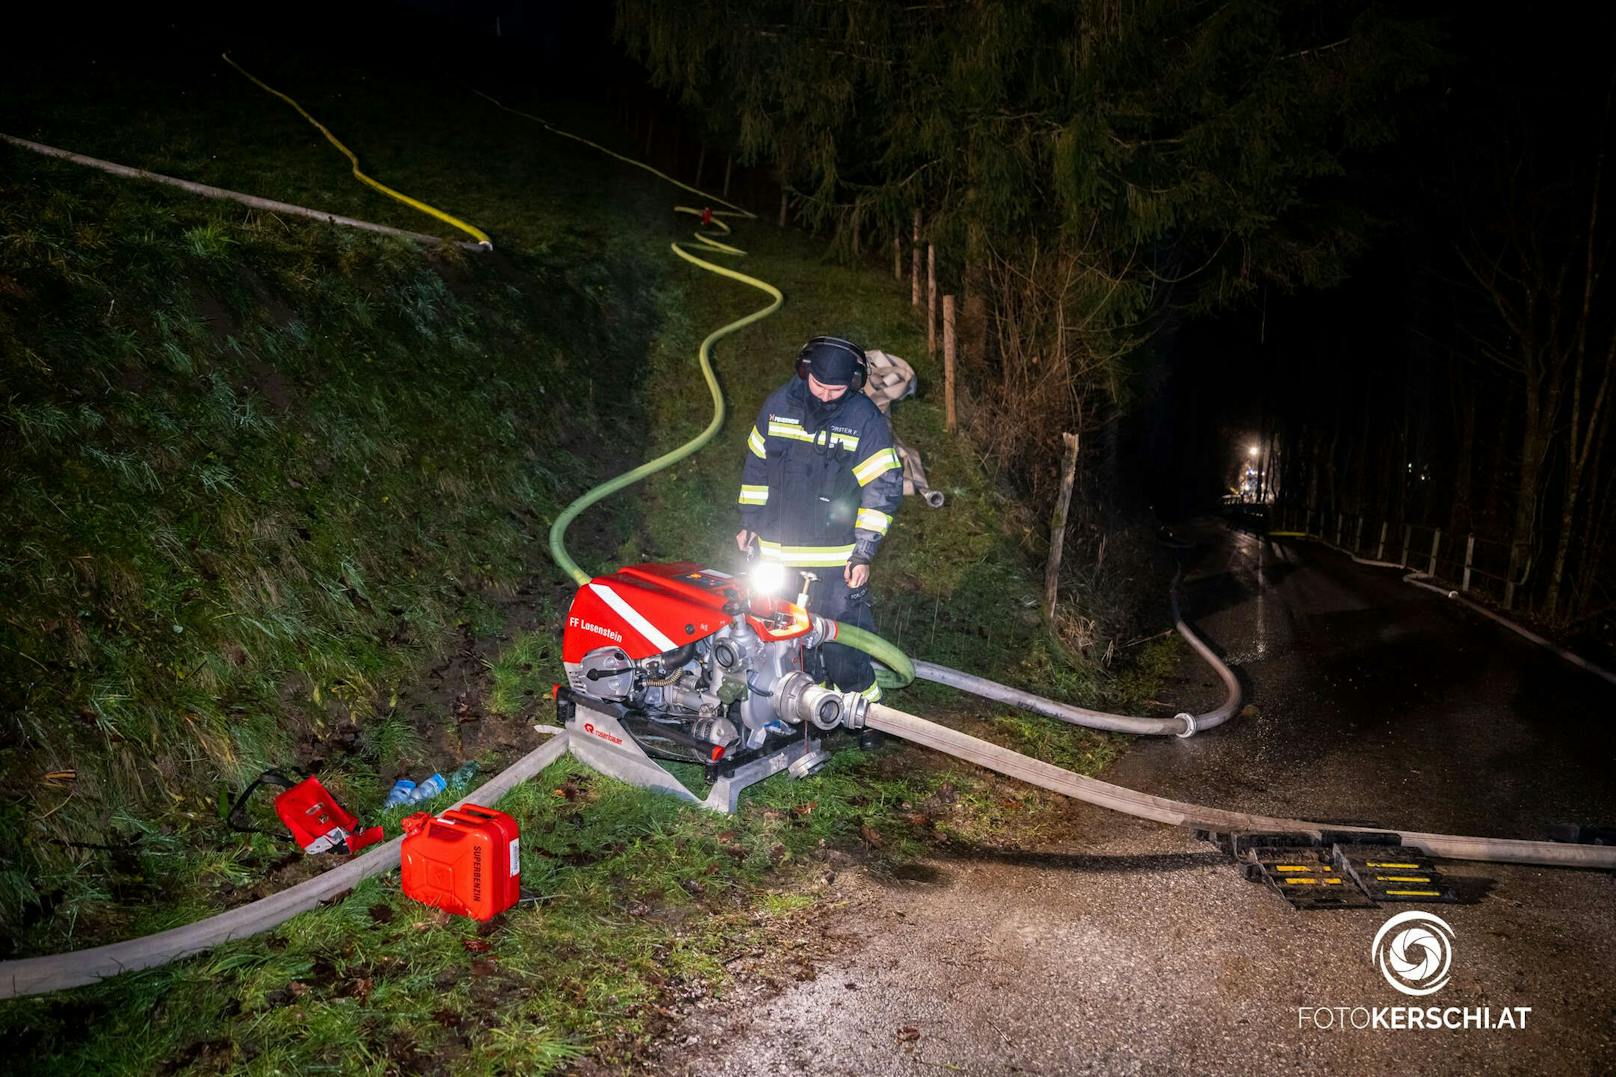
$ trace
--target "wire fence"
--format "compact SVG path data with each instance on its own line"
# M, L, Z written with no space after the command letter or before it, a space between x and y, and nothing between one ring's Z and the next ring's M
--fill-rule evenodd
M1262 515L1270 531L1292 531L1325 541L1360 557L1417 571L1462 593L1481 594L1509 610L1514 606L1516 583L1509 578L1509 543L1473 533L1455 535L1438 528L1344 513L1328 514L1295 506L1245 506L1246 514Z

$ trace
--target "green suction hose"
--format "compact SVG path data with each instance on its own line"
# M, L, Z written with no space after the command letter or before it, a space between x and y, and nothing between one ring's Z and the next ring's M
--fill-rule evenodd
M858 627L835 621L836 628L835 642L860 651L870 656L875 663L877 685L884 689L903 688L912 683L916 675L912 660L894 645L873 633Z
M725 418L725 402L712 366L712 347L719 340L771 314L783 304L783 294L771 284L698 257L678 241L669 245L675 255L701 268L759 289L772 297L768 305L716 329L703 340L698 350L699 364L713 403L713 415L706 427L693 439L658 457L592 488L568 505L558 516L550 529L549 546L552 559L580 586L592 578L579 567L566 550L564 536L572 521L587 508L622 489L691 455L703 447L716 435ZM716 241L709 234L697 232L695 249L717 253L737 255L745 253L739 248ZM711 222L728 235L729 227L714 214ZM701 211L680 205L675 211L699 216Z
M590 489L566 506L553 523L549 533L549 551L555 563L580 586L592 579L570 556L564 541L567 528L586 509L613 494L692 455L711 441L723 424L727 408L712 365L712 347L723 338L774 313L783 304L783 295L774 285L703 258L692 252L741 256L745 250L714 238L731 232L723 217L755 219L755 215L736 205L713 197L652 167L559 128L543 118L509 107L486 93L476 93L499 108L538 123L553 134L587 145L620 161L642 169L682 189L730 209L710 212L686 206L674 206L675 212L696 216L716 232L697 231L692 245L674 241L669 248L678 257L702 269L762 291L772 299L768 305L720 327L704 338L698 350L698 362L713 403L713 417L697 436L674 449ZM884 689L905 687L916 678L912 661L894 646L871 632L836 622L836 641L869 655L876 663L877 681Z

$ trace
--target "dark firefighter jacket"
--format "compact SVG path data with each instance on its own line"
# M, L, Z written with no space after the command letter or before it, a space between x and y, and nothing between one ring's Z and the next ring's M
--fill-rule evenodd
M794 567L832 567L847 564L857 540L871 553L886 533L902 496L902 473L888 420L864 393L850 391L828 416L816 419L807 383L796 377L768 397L750 433L739 498L742 527L759 535L761 556Z

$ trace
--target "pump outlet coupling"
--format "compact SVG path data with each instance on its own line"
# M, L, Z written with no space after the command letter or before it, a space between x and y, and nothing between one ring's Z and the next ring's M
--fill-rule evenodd
M806 722L821 730L828 731L840 726L855 730L864 727L869 703L862 695L852 692L841 693L819 686L805 673L795 670L779 679L774 688L777 712L786 720L795 724Z

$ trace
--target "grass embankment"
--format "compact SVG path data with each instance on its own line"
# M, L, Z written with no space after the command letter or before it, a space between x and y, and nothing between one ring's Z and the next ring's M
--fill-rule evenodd
M0 662L9 688L3 910L13 950L43 951L151 930L245 899L284 858L284 845L222 832L220 797L266 764L325 760L319 773L356 809L374 806L395 770L446 769L467 754L493 762L516 745L478 734L485 724L520 728L557 672L555 622L568 587L541 555L547 519L587 483L687 438L707 417L692 355L701 335L756 304L755 293L673 262L665 242L689 229L658 182L563 144L446 89L290 68L257 72L293 92L360 152L370 171L493 232L501 254L458 258L193 201L0 151L6 489ZM843 754L815 780L760 785L735 819L707 816L561 764L502 803L522 821L526 904L484 929L406 903L386 876L328 908L192 961L0 1010L17 1057L56 1072L191 1070L543 1070L581 1052L623 1061L647 1042L676 992L721 984L723 958L810 899L805 865L838 843L903 858L945 841L1037 840L1050 802L909 749ZM964 443L944 437L938 407L924 399L899 404L897 426L951 499L942 511L906 505L877 569L878 614L889 636L916 654L1090 701L1120 701L1129 688L1059 661L1038 624L1021 536L1028 513L994 491ZM916 361L924 387L935 383L913 315L889 277L823 264L816 245L758 221L739 228L746 270L785 289L786 309L719 347L733 413L719 445L586 516L571 545L587 569L635 559L730 559L735 481L748 422L804 337L839 330ZM67 98L27 134L94 154L418 230L444 231L354 184L339 157L280 103L241 89L211 58L165 92L80 80L82 101L112 110L92 121ZM1048 723L980 712L943 715L1062 764L1095 770L1115 742ZM433 687L432 671L481 653L457 696ZM917 686L895 703L936 716L947 694Z

